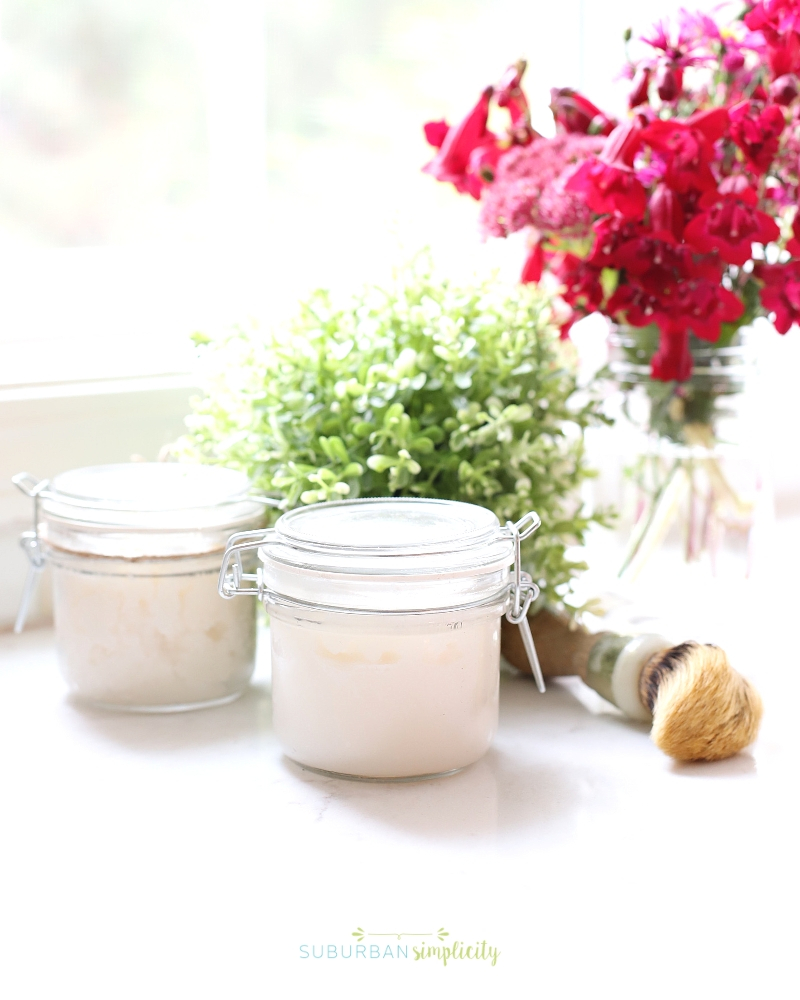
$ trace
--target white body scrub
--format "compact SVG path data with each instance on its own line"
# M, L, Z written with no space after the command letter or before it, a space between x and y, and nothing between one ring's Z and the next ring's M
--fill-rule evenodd
M43 554L53 570L56 638L60 668L74 695L106 707L145 711L173 711L227 702L241 693L249 681L255 662L255 609L246 602L229 603L218 600L217 580L225 542L233 529L253 529L263 522L263 505L248 496L249 481L242 474L222 468L166 463L135 463L75 470L59 476L38 494L39 530Z
M255 660L255 607L245 602L220 602L216 589L221 554L196 558L133 561L69 556L51 552L58 657L60 669L71 690L81 697L103 705L133 709L176 709L226 701L238 696L249 681Z
M274 728L288 756L309 766L338 773L386 778L447 772L478 760L487 751L497 728L499 677L500 610L454 629L453 615L407 617L367 623L359 616L341 616L346 622L319 625L291 622L272 609L272 641Z

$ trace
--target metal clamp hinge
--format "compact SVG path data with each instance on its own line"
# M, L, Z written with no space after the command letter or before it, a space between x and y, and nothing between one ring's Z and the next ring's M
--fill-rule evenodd
M533 640L527 616L532 602L538 598L540 589L533 581L530 575L521 569L521 542L540 527L541 522L537 514L530 512L516 523L507 522L506 527L514 542L514 581L511 586L510 594L511 606L506 613L506 621L519 627L521 635L531 669L540 693L544 693L546 689L540 664Z
M265 592L262 569L259 567L255 573L245 572L242 556L245 552L257 551L262 545L266 544L274 533L274 529L269 528L236 533L230 537L223 558L218 581L218 593L225 599L231 599L237 596L252 595L262 600Z
M14 627L15 634L22 632L39 579L45 567L45 559L38 530L40 497L49 485L49 479L38 480L29 473L23 472L12 477L12 483L27 496L33 499L33 529L22 533L19 541L29 560L29 566Z

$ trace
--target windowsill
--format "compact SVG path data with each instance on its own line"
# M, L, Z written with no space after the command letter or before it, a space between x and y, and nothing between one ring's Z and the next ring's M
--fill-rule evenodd
M0 630L12 627L27 570L27 560L18 543L20 533L30 528L31 502L11 485L11 476L24 470L39 478L49 478L70 468L129 461L134 454L149 460L157 459L162 448L185 432L185 416L191 411L190 398L198 392L198 378L186 373L175 372L162 375L36 383L0 386L0 582ZM51 614L46 586L42 586L31 610L31 624L46 622Z
M189 389L197 387L197 377L188 372L177 372L126 378L112 378L54 382L34 383L0 386L0 403L11 402L111 395L175 389Z

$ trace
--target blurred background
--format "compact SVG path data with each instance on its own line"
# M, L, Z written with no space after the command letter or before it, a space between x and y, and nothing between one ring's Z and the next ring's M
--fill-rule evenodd
M180 433L196 380L190 334L254 317L270 322L288 313L298 296L319 285L351 285L382 276L390 266L427 244L445 269L495 264L513 275L522 261L522 248L514 240L480 243L476 204L419 172L431 154L421 131L424 121L444 117L456 121L511 62L524 55L535 128L550 135L549 87L575 85L607 111L622 111L625 99L623 30L632 26L635 36L680 5L669 0L559 0L293 0L0 0L0 628L11 622L25 565L15 540L29 517L27 500L14 494L8 477L23 469L44 477L74 466L155 455ZM763 364L769 373L778 493L788 511L800 486L800 469L788 408L798 350L796 332L765 341ZM580 349L595 359L603 334L595 328L575 335ZM720 5L703 0L694 6L708 10Z

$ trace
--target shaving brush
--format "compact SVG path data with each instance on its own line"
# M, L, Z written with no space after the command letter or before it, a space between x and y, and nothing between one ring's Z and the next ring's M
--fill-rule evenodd
M690 641L674 646L661 635L624 636L609 632L592 633L547 608L528 618L544 677L576 676L631 718L652 723L652 739L661 750L678 761L719 760L733 756L756 739L762 714L762 702L757 692L747 680L733 670L723 649ZM503 622L501 649L506 659L521 671L531 673L519 629Z

